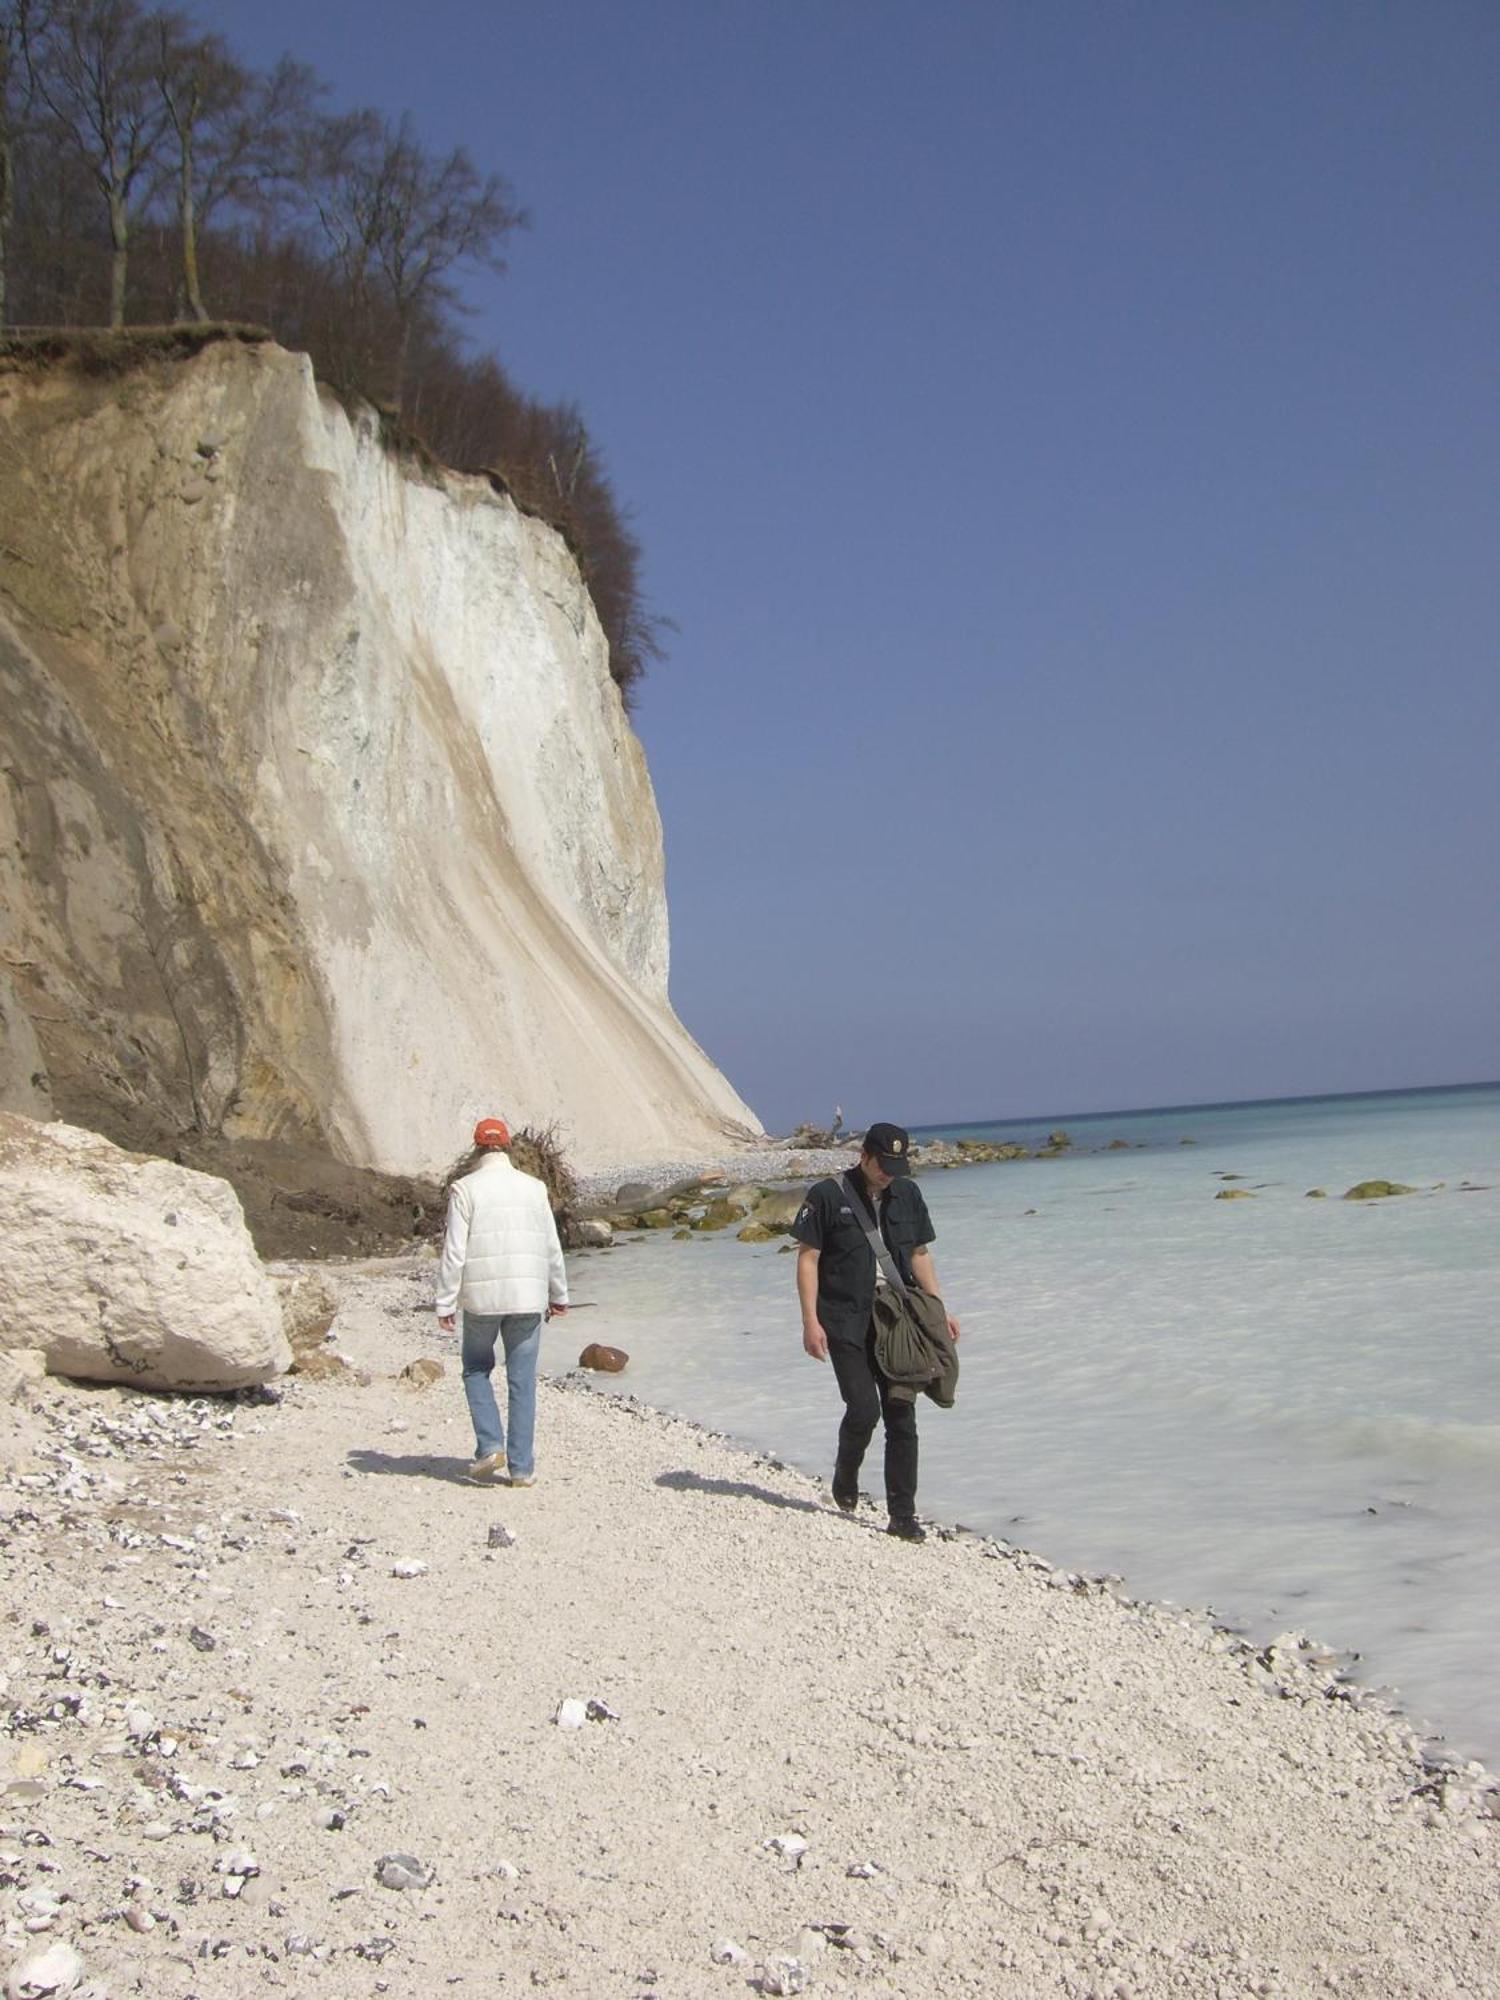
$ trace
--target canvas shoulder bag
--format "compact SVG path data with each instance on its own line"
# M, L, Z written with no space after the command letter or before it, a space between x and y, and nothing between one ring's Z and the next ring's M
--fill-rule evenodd
M918 1287L907 1285L876 1224L874 1215L852 1172L842 1176L852 1212L863 1230L888 1285L877 1289L872 1311L877 1363L895 1395L911 1398L945 1379L950 1389L958 1363L948 1328L946 1308L940 1299ZM951 1392L941 1399L951 1404Z

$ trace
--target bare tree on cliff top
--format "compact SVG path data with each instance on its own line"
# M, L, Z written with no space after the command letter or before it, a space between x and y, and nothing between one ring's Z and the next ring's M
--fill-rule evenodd
M416 141L409 116L395 126L373 110L323 122L317 150L317 209L332 255L358 309L368 317L382 305L394 314L397 343L390 386L391 400L400 409L412 332L423 314L461 305L450 274L462 263L503 271L505 239L526 222L525 212L511 202L505 182L497 175L481 176L462 147L442 158L427 153Z
M310 119L312 102L322 87L306 67L285 58L268 77L257 77L236 62L219 36L185 37L176 16L156 17L155 75L176 147L177 210L181 242L183 290L188 310L201 322L210 318L202 296L198 260L199 235L226 201L243 210L264 210L289 179L295 131Z
M110 325L117 328L124 324L129 240L134 205L158 165L169 116L156 83L154 57L161 16L146 14L135 0L55 0L48 17L28 37L30 71L38 97L55 119L61 137L79 153L107 204L111 246Z
M6 324L9 307L8 281L10 240L15 216L15 148L34 94L26 53L29 37L35 30L35 8L25 0L13 0L13 4L0 6L0 328Z

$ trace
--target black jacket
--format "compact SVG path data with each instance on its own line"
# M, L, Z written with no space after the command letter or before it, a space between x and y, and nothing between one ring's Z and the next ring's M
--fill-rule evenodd
M876 1259L865 1233L866 1225L850 1206L852 1198L843 1179L828 1178L811 1187L790 1231L796 1241L819 1249L817 1315L829 1339L863 1344L868 1334L876 1287ZM881 1232L904 1281L912 1285L911 1256L936 1238L920 1187L911 1176L894 1180L881 1204ZM854 1168L852 1176L863 1187L863 1179Z

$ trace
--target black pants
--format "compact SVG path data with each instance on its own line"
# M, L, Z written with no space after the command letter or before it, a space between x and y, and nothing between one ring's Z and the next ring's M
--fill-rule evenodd
M829 1354L846 1409L839 1431L835 1485L841 1490L852 1491L878 1419L883 1419L885 1430L885 1483L888 1512L893 1519L902 1520L914 1517L918 1469L918 1439L914 1401L894 1398L874 1361L872 1332L861 1342L838 1339L829 1340Z

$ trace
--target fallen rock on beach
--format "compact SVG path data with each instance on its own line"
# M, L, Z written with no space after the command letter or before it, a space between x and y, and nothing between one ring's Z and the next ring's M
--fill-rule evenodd
M822 1482L682 1421L567 1379L540 1384L538 1477L519 1536L496 1519L497 1493L464 1480L473 1435L453 1373L416 1398L398 1375L417 1347L451 1364L455 1344L412 1309L431 1298L430 1260L342 1270L333 1339L355 1372L194 1399L44 1379L2 1413L25 1429L29 1468L0 1471L0 1982L7 1994L73 1991L103 2000L533 1991L702 1997L750 1990L865 1995L865 2000L1234 1999L1253 1994L1403 2000L1500 1992L1495 1780L1479 1765L1449 1762L1308 1634L1253 1645L1204 1615L1133 1600L1119 1579L1082 1577L1012 1544L949 1528L915 1551L836 1511Z
M254 1248L235 1194L226 1182L164 1160L131 1154L89 1131L0 1112L0 1346L41 1350L51 1374L158 1389L225 1390L264 1382L284 1371L292 1360L280 1302Z

